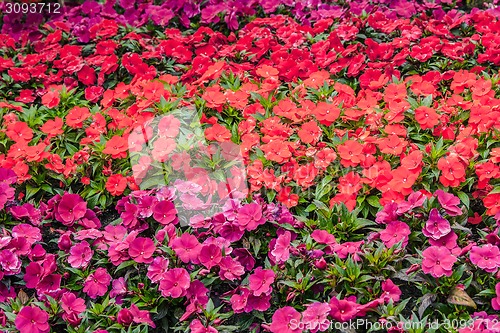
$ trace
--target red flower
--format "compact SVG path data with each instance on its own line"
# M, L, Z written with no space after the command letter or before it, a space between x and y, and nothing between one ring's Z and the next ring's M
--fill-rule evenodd
M63 126L63 122L62 118L56 117L55 119L51 120L47 120L47 122L39 129L44 133L48 135L46 136L50 139L60 134L63 134L64 132L62 128Z
M337 147L338 154L341 158L341 162L342 166L347 167L352 166L356 166L363 161L365 157L363 153L363 145L356 141L352 140L348 140Z
M50 327L48 323L49 316L46 312L38 307L34 306L24 306L21 310L17 315L15 321L15 325L20 333L45 333L50 331Z
M42 104L50 109L54 108L55 107L59 104L60 100L60 91L58 90L52 89L46 93L42 98Z
M73 128L82 128L83 126L83 122L91 116L91 112L90 114L88 107L82 107L74 106L68 113L68 114L65 119L67 125Z
M206 129L205 132L205 136L208 140L222 142L229 141L231 138L231 133L228 129L221 125L217 123L211 127Z
M127 156L128 144L128 139L118 135L114 135L110 140L106 142L105 148L103 151L104 154L108 154L112 156L112 158L116 159L120 158L124 158Z
M104 90L102 87L98 86L90 86L85 89L85 97L88 101L93 102L97 102L99 98L103 95Z
M438 124L439 122L439 116L435 111L435 110L429 107L423 106L421 106L416 109L415 110L415 118L420 125L422 129L428 129L432 128Z
M18 121L8 125L7 128L6 135L12 140L18 143L28 143L33 137L33 132L29 126L24 122Z
M108 192L110 192L111 195L116 196L122 195L127 186L127 178L120 174L116 174L111 176L110 176L107 181L105 187Z
M306 144L316 144L322 132L322 130L320 129L315 121L310 121L308 122L303 124L298 132L298 135L302 142Z

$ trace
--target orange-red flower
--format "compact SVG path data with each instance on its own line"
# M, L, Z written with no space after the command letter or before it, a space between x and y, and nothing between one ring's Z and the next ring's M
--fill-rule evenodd
M341 159L342 166L347 167L352 166L356 166L363 161L365 157L363 153L363 145L356 141L352 140L348 140L337 147L337 151Z
M416 109L415 110L415 118L416 120L420 125L422 129L428 129L432 128L438 124L439 122L439 116L434 109L431 108L426 106L421 106Z
M108 179L105 186L106 190L110 192L110 194L114 196L118 196L122 194L126 188L127 184L127 178L120 174L114 174L116 175L111 175Z
M104 154L109 154L114 159L122 158L126 158L127 154L128 146L128 142L127 138L117 135L116 135L106 142L105 148L103 151Z
M80 107L76 106L71 109L66 117L66 124L71 127L74 128L82 128L83 126L83 122L91 116L91 114L88 108L86 107Z

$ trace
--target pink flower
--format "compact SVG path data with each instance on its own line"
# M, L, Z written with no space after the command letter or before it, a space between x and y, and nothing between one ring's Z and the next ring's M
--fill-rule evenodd
M422 231L426 237L430 237L437 240L451 232L451 228L450 223L439 214L438 210L434 208L431 210L428 221L426 222L425 226Z
M258 267L255 271L249 278L249 287L255 296L258 296L263 293L267 293L271 289L270 285L274 282L275 274L273 270L267 269L265 270L260 267Z
M20 333L45 333L50 331L50 327L48 323L49 316L46 312L38 307L34 306L24 306L21 310L17 315L15 321L15 325Z
M384 243L387 248L390 248L401 241L404 248L408 242L408 236L412 233L409 227L406 223L398 221L394 221L387 224L387 225L385 230L380 231L380 238Z
M208 244L210 245L206 245L202 246L200 253L198 257L201 264L205 266L209 270L220 263L222 259L222 251L220 247L214 244Z
M116 317L117 322L122 325L125 326L129 326L133 321L134 317L130 310L125 308L122 308L118 313Z
M277 238L274 248L271 252L271 254L274 258L274 259L277 263L281 263L284 262L289 259L290 255L289 248L290 250L291 235L290 231L285 231L284 233Z
M271 292L267 293L269 294L262 294L258 296L257 296L250 294L248 296L247 302L244 310L247 314L255 310L257 311L261 311L262 312L268 310L270 307Z
M161 292L164 297L170 297L175 298L184 297L190 285L190 276L186 269L182 268L173 268L165 273L162 280L160 282L160 288Z
M382 282L382 289L383 293L381 297L388 302L388 301L392 299L394 303L398 302L400 300L401 292L400 288L391 281L393 280L387 279L386 281Z
M220 269L219 274L222 280L228 280L233 281L238 278L242 276L245 272L244 268L238 261L234 259L229 256L223 258L222 259L219 264Z
M152 256L156 249L154 242L151 239L143 237L137 237L129 244L128 253L132 259L133 259L138 263L151 263L153 260Z
M272 322L270 326L270 331L273 333L299 333L303 331L299 327L301 317L300 313L291 306L287 306L277 310L272 317Z
M326 331L329 327L329 323L328 316L331 310L330 305L326 303L315 302L310 304L306 305L307 309L302 313L302 322L304 323L305 327L310 328L311 333L314 333L318 331Z
M170 201L159 201L154 205L153 210L153 218L158 222L163 225L166 225L170 223L174 222L174 225L177 217L177 211L174 204Z
M472 246L470 253L470 259L472 263L487 272L492 273L496 271L500 266L500 249L495 245L487 244L481 247L477 246Z
M206 328L199 319L196 319L191 322L189 327L191 333L218 333L217 329L209 325Z
M433 239L434 238L429 238L429 241L430 245L437 246L443 246L451 250L457 248L457 241L458 237L455 232L452 231L445 236L442 237L437 240Z
M336 244L336 240L334 236L327 231L325 230L324 230L317 229L312 232L311 236L317 243L321 244L332 245Z
M62 296L60 300L61 306L64 311L68 314L74 313L79 314L85 311L86 310L85 301L84 299L80 298L79 298L74 294L70 292L65 292Z
M182 262L187 263L191 262L195 264L199 263L198 256L201 249L201 245L196 237L187 233L185 233L178 237L172 240L170 244L171 247Z
M164 273L168 270L169 260L164 258L160 256L154 258L153 262L149 265L148 269L147 276L151 281L155 283L159 281Z
M112 288L109 294L110 298L116 298L116 302L117 304L121 304L121 300L122 296L126 294L128 290L127 289L127 284L123 276L119 278L112 281Z
M156 327L154 323L151 319L149 311L145 310L139 310L139 309L135 304L131 304L130 311L133 316L133 321L138 324L143 323L145 323L154 328Z
M420 207L422 206L425 201L427 197L421 192L417 191L412 193L408 196L407 201L403 201L398 203L396 214L403 214L415 208Z
M14 226L12 230L12 236L15 238L22 238L26 239L29 244L31 245L38 241L42 241L42 237L40 229L36 227L34 227L28 224L19 224L15 226Z
M259 204L255 203L251 203L246 205L239 209L237 217L237 220L240 226L241 230L247 230L249 231L254 230L260 225L265 224L266 220L262 213L262 208Z
M6 275L14 275L20 273L21 269L21 265L22 263L18 256L10 250L5 249L7 250L4 250L0 251L0 265Z
M456 257L452 255L451 251L445 247L431 246L423 251L422 269L425 274L429 274L430 273L433 277L438 278L445 275L450 277L452 274L452 268L457 259Z
M102 268L97 268L97 270L89 275L85 281L83 291L88 294L88 296L94 299L98 296L103 296L108 291L108 287L111 281L111 277L105 269L101 267Z
M23 277L23 278L26 283L26 287L29 288L36 288L43 274L43 269L41 265L36 262L32 262L26 267L26 271Z
M84 241L71 247L70 251L70 255L68 259L69 264L74 268L82 268L87 267L93 256L93 252L90 247L89 242Z
M439 202L448 215L453 216L457 216L462 214L462 210L458 206L460 203L460 199L454 195L450 193L447 193L441 190L438 190L434 192L437 197Z
M496 284L495 289L496 293L496 297L491 300L492 308L497 311L499 311L500 309L500 282Z
M334 250L338 256L342 259L346 259L349 255L351 255L354 261L359 261L362 259L359 255L361 246L364 244L364 241L360 241L356 242L346 242L341 244L337 244L334 246Z
M65 193L57 206L55 213L55 218L60 222L68 226L72 226L74 222L84 217L86 213L87 207L87 203L77 194L71 194Z
M341 322L345 322L355 318L358 312L358 304L350 300L350 298L342 300L340 300L334 297L330 301L330 309L331 307L330 315L336 320Z

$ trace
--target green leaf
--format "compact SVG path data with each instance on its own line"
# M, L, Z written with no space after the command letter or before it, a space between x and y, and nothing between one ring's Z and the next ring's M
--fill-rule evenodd
M470 205L470 200L467 194L463 192L458 192L457 194L461 201L463 202L467 209L469 209Z

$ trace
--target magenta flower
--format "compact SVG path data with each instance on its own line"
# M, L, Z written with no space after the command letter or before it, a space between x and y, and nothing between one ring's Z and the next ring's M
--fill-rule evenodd
M7 183L0 182L0 211L4 208L6 203L12 201L14 198L15 193L15 189L10 187Z
M496 297L491 300L492 308L497 311L500 311L500 282L496 284L495 289L496 293Z
M69 264L74 268L83 268L87 266L92 258L93 252L88 242L84 241L71 247L70 251L70 255L68 259Z
M247 314L255 310L258 311L265 311L269 309L270 307L271 292L257 296L250 294L248 297L246 305L244 310Z
M50 331L50 327L48 323L49 316L46 312L38 307L34 306L24 306L21 310L17 315L15 321L15 325L20 333L45 333Z
M451 228L450 223L439 214L438 210L434 208L430 212L428 221L426 223L422 231L426 237L430 237L437 240L451 232Z
M185 233L180 236L174 239L170 242L170 247L174 250L176 254L182 262L187 263L191 262L197 264L195 263L199 263L198 256L201 249L201 245L196 237L187 233Z
M307 309L303 311L302 316L302 322L304 323L305 327L310 328L310 332L314 333L318 331L324 331L328 329L330 323L328 319L328 316L331 310L330 305L327 303L314 302L306 305Z
M132 259L133 259L138 263L151 263L153 260L152 256L156 250L156 247L154 243L151 239L143 237L137 237L129 244L128 253Z
M403 201L398 203L397 212L397 214L403 214L415 208L420 207L422 206L425 201L427 197L421 192L417 191L412 193L408 196L407 201Z
M14 275L20 273L21 269L21 265L22 263L18 256L10 250L5 249L7 250L4 250L0 251L0 265L6 275Z
M487 272L492 273L496 271L500 266L500 250L497 245L487 244L481 247L477 246L473 246L470 251L470 259L472 263Z
M433 239L434 238L429 238L429 241L430 245L437 246L443 246L451 250L457 248L457 241L458 237L456 233L452 231L445 236L442 237L437 240Z
M86 310L85 301L84 299L80 298L79 298L74 294L70 292L67 292L62 295L60 302L62 308L67 314L71 314L74 313L79 314L85 311Z
M222 251L220 247L214 244L210 244L208 245L204 245L201 249L198 258L201 264L205 266L209 270L220 263L222 259Z
M97 268L97 270L90 274L85 281L83 290L87 295L93 299L97 298L99 296L103 296L108 291L108 287L111 281L111 277L105 269L101 267L102 268Z
M183 268L173 268L165 273L162 280L160 282L160 288L161 292L164 297L170 297L175 298L184 297L190 285L191 279L189 274L187 270Z
M166 225L173 222L176 223L177 211L174 204L170 201L159 201L154 205L153 210L153 218L162 225Z
M139 310L139 309L135 304L131 304L130 311L131 315L132 313L134 323L141 324L141 323L145 323L154 328L156 327L154 323L151 319L149 311L145 310Z
M22 238L26 239L29 244L31 245L38 241L41 241L42 239L41 231L38 227L34 227L28 224L19 224L13 227L12 230L12 236L15 238Z
M70 227L76 221L84 217L86 213L87 209L87 203L77 194L71 194L65 193L62 197L59 203L55 212L55 216L56 220Z
M387 248L390 248L401 241L404 248L408 243L408 236L412 233L409 227L405 222L394 221L387 224L386 229L379 232L380 238L384 243Z
M317 243L321 244L332 245L336 244L336 240L334 236L327 231L325 230L324 230L317 229L312 232L311 236Z
M425 274L431 274L433 277L438 278L445 275L450 277L452 274L452 268L457 259L456 257L452 255L451 251L445 247L431 246L423 251L422 269Z
M160 256L159 256L155 258L154 259L150 265L149 265L147 274L146 275L151 281L155 283L159 281L162 277L163 274L168 270L169 260L164 258Z
M300 313L291 306L287 306L277 310L272 317L272 322L270 326L270 331L273 333L299 333L303 330L299 329L301 317Z
M219 274L222 280L228 280L233 281L241 277L245 272L244 268L238 261L234 259L229 256L225 256L227 257L222 258L219 264L220 269Z
M462 210L458 206L460 203L460 199L454 195L450 193L447 193L441 190L438 190L434 192L437 197L439 202L448 215L453 216L457 216L462 214Z
M278 236L278 237L275 243L274 248L271 252L272 257L273 256L276 263L282 263L288 260L290 256L290 249L291 235L290 231L285 231L282 235Z
M394 303L398 302L402 293L399 287L392 282L392 280L388 279L381 284L381 285L383 293L381 296L387 302L392 299Z
M355 318L358 312L358 304L350 299L351 298L340 300L334 297L330 301L329 305L331 309L330 314L332 317L334 319L341 322L345 322Z
M242 230L246 230L251 231L256 229L260 225L265 224L266 220L262 212L262 208L259 204L255 203L251 203L246 205L239 209L237 217L237 220Z
M41 265L36 262L32 262L26 267L26 271L23 277L23 278L26 283L26 287L29 288L36 288L43 274L43 269Z
M271 289L271 285L274 281L275 277L275 274L273 270L267 269L265 270L260 267L258 267L255 271L249 278L249 287L255 296L258 296L263 293L267 293Z

